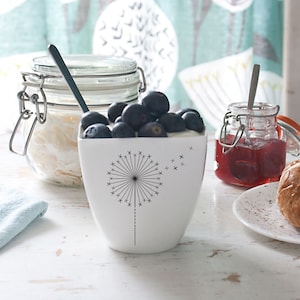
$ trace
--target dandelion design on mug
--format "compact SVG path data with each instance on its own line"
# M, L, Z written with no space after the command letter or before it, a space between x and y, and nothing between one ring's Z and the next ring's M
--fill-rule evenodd
M178 172L184 165L184 155L180 154L175 157L171 157L165 165L160 164L158 161L154 160L151 154L146 154L141 151L134 152L132 151L128 151L124 154L120 154L115 161L111 161L109 170L107 172L107 186L109 189L112 196L121 204L125 205L133 210L133 239L134 245L136 245L137 217L137 209L145 205L151 204L157 195L158 196L164 184L163 182L163 178L166 173L171 171Z
M159 195L159 188L163 185L162 178L163 172L159 167L159 163L153 160L150 154L146 155L140 151L136 153L129 151L124 155L120 155L116 161L111 163L111 168L107 173L109 179L107 184L111 190L111 194L115 196L121 204L123 203L130 207L139 207L146 203L150 203L155 195Z

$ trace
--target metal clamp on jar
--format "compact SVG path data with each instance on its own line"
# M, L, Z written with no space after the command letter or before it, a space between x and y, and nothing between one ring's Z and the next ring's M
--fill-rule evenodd
M231 184L246 187L253 187L267 182L278 181L286 162L286 153L287 149L294 155L299 155L299 137L286 128L280 126L277 121L277 117L280 106L266 103L256 103L250 111L246 103L242 102L240 103L233 103L229 105L228 110L224 117L222 126L216 136L215 174L225 182ZM295 146L287 148L287 144L289 145L293 144Z
M42 179L58 184L80 186L82 182L77 146L77 133L82 113L74 97L52 58L48 56L38 57L33 60L32 72L26 72L22 73L23 84L24 88L18 94L20 115L12 134L9 144L9 148L12 152L22 155L26 155L31 166ZM146 84L143 71L134 60L122 57L108 57L93 55L69 55L64 58L70 72L90 109L106 114L108 106L114 102L124 102L129 103L137 101L140 94L146 90ZM23 132L24 141L22 149L17 149L14 140L20 128Z

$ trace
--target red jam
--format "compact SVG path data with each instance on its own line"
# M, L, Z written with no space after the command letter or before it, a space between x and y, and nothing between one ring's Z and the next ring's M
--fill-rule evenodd
M286 162L286 142L278 139L268 139L250 138L250 142L246 143L243 137L236 146L229 150L229 148L225 148L225 154L222 147L217 139L216 144L216 168L215 172L218 177L225 182L231 184L246 187L251 187L279 180L281 174ZM234 136L228 135L226 143L229 143L233 141Z

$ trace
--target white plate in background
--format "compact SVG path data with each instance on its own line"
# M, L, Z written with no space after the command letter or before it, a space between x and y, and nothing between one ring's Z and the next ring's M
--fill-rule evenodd
M277 204L276 197L278 182L274 182L258 186L250 189L246 191L235 200L233 204L233 211L238 220L250 229L267 237L282 241L296 244L300 244L300 228L297 228L291 225L281 213Z

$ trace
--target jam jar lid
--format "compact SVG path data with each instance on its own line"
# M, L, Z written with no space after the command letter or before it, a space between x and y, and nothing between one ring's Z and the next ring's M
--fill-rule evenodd
M91 54L84 54L80 55L67 55L63 57L66 64L72 76L80 75L85 76L99 76L116 75L120 75L132 73L136 72L137 68L137 64L134 60L125 57L103 56ZM51 56L43 56L41 57L37 57L33 59L32 70L46 75L59 76L61 74L54 61Z

